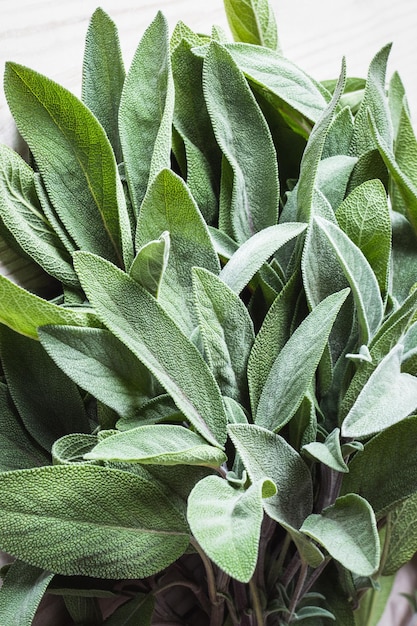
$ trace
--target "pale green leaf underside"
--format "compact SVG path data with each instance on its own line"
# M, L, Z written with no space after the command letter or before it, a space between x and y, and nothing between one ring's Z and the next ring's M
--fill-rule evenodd
M11 565L3 582L0 592L0 613L3 623L9 626L31 626L37 609L42 598L54 574L39 568L17 560Z

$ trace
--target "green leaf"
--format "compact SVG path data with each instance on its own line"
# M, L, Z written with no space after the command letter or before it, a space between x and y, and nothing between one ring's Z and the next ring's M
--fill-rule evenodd
M216 276L207 271L200 268L193 268L193 287L198 319L204 345L204 352L214 376L220 387L222 395L233 398L244 406L248 405L248 386L246 373L249 354L255 338L253 324L246 307L236 294Z
M119 419L116 424L117 429L124 431L136 427L168 421L169 422L176 421L181 422L185 418L175 405L171 397L167 393L153 398L141 406L135 413Z
M255 425L235 424L229 424L228 429L229 435L241 458L252 483L268 478L273 481L277 489L276 495L264 500L263 505L266 512L270 517L279 523L297 529L301 526L305 518L311 513L313 504L313 490L311 476L307 466L301 457L282 437Z
M363 452L354 456L349 465L349 474L344 475L341 491L342 495L351 492L357 493L369 501L379 519L397 504L416 493L415 470L417 459L415 444L415 437L417 433L417 417L413 416L399 422L378 434L365 444Z
M170 395L178 407L190 421L201 435L214 445L224 444L226 437L226 416L219 389L208 367L194 345L186 338L178 327L150 294L123 272L108 262L94 255L78 252L75 258L76 269L86 293L100 317L117 338L129 348L155 376Z
M73 463L77 463L77 464L90 462L84 460L84 455L92 449L97 443L97 435L84 434L78 433L72 433L74 434L65 435L54 442L51 450L53 463L55 465L67 465Z
M274 50L279 49L277 28L275 18L272 7L269 0L225 0L224 5L229 25L235 41L239 41L257 45L265 46Z
M125 80L121 97L119 112L119 129L130 196L137 216L148 185L160 170L170 167L171 133L174 104L174 88L170 60L168 25L163 13L159 12L145 32L140 42Z
M222 270L219 276L234 292L240 293L264 263L282 246L301 233L306 229L306 224L294 223L287 223L269 227L254 235L239 247Z
M342 202L345 196L347 186L353 170L357 162L357 158L344 155L335 155L321 160L318 167L316 181L316 186L326 199L333 210L336 210ZM315 213L326 218L326 216L315 207ZM333 211L329 212L329 222L334 220ZM313 194L313 202L315 202L315 198Z
M264 488L269 494L273 487L270 480L262 479L254 483L246 490L234 487L224 479L216 476L208 476L199 482L192 491L188 500L187 518L193 535L209 558L225 572L238 581L246 583L251 579L256 567L263 514L262 501Z
M69 327L70 326L45 326L39 330L39 337L44 348L62 371L78 385L107 406L111 407L119 415L127 419L135 417L143 405L153 397L155 391L155 383L147 368L141 362L126 346L107 330Z
M345 473L349 471L343 457L340 440L340 429L336 428L329 434L324 443L316 441L310 443L303 446L303 451L308 453L308 455L327 466L336 471Z
M417 378L407 373L401 372L401 360L403 352L403 345L396 345L381 361L372 373L357 398L342 424L342 436L350 438L366 438L385 429L410 415L417 407Z
M380 554L380 546L375 517L372 509L368 502L357 494L352 493L337 499L334 504L323 510L321 514L310 515L304 522L300 530L322 545L334 559L340 562L343 566L359 575L370 576L378 569Z
M396 211L391 211L392 235L392 285L391 290L393 295L399 303L403 303L410 294L414 284L417 268L417 259L416 255L417 243L417 233L408 219L403 215Z
M357 610L355 610L355 626L378 626L383 615L386 606L391 594L395 577L393 576L378 576L378 589L370 588L363 596Z
M3 622L9 626L31 626L35 617L36 612L40 602L54 574L20 561L15 561L10 567L5 578L0 591L0 612Z
M125 72L117 29L113 20L99 7L92 15L86 37L83 65L82 100L93 113L105 130L114 151L117 163L121 163L123 159L121 151L118 124L118 113L121 95L125 77Z
M184 181L170 170L162 170L150 185L142 205L138 221L136 237L136 245L138 249L161 236L161 232L168 231L170 236L170 252L167 266L162 278L158 296L159 302L189 337L197 324L191 287L193 266L203 267L217 275L220 267L207 227Z
M368 261L377 279L380 290L385 294L388 288L391 242L391 226L389 210L385 188L379 180L370 180L355 188L338 208L336 214L339 225L352 241L362 252Z
M2 224L2 230L6 228L23 251L29 256L49 274L64 283L75 287L79 287L78 279L73 269L71 257L65 249L43 213L38 201L33 170L28 166L18 154L5 146L0 146L0 216Z
M411 182L415 189L417 185L417 177L415 171L417 164L417 140L406 104L403 104L399 120L398 131L395 143L394 155L398 168ZM397 187L398 182L394 182L392 186L392 205L394 210L397 210L408 216L409 210L404 193L404 184L399 183L399 187ZM415 212L414 210L412 221L415 221Z
M7 63L5 75L5 90L9 105L19 130L31 149L53 205L64 225L79 247L94 252L115 262L122 263L122 257L128 264L132 254L130 228L126 206L113 152L104 130L89 109L67 90L32 70L16 64ZM80 215L84 216L80 226Z
M124 462L157 465L199 465L213 467L220 467L227 459L223 451L207 444L201 436L182 426L165 424L143 426L110 436L99 442L92 451L84 455L84 459L95 460L118 461Z
M122 605L108 618L104 621L104 626L151 626L155 600L152 595L146 595L138 593L135 597Z
M417 494L413 494L397 506L391 511L387 520L385 539L388 543L388 549L385 554L385 560L382 575L387 576L395 574L401 567L410 561L417 550Z
M341 111L339 111L332 121L328 129L324 145L322 151L322 159L338 155L348 155L353 133L354 119L349 107L345 106ZM343 99L343 94L341 97L341 102ZM345 90L344 94L346 94L346 86Z
M309 388L325 348L335 319L348 293L347 289L329 296L314 308L308 316L293 333L275 360L271 368L259 399L255 420L258 425L276 431L282 428L295 414Z
M162 490L153 482L127 472L91 465L59 465L0 474L0 522L1 528L0 545L2 549L35 566L68 576L78 575L105 578L144 578L164 569L183 554L189 542L188 532L182 517Z
M393 128L394 141L398 134L400 119L404 107L408 108L404 84L398 72L394 71L389 82L388 97L389 108L390 110Z
M76 431L86 433L90 432L90 426L79 391L76 386L68 378L54 363L39 343L28 338L17 334L5 327L1 327L0 338L0 344L3 368L12 398L26 428L38 444L49 452L54 441L63 435ZM21 376L23 370L26 376Z
M67 597L64 593L63 598L65 607L74 623L78 626L80 624L87 624L90 626L102 626L103 622L102 615L97 598L83 595L78 596L74 594L69 594Z
M261 230L276 223L278 218L279 188L277 158L269 128L245 79L226 49L213 41L204 60L203 71L203 86L205 99L217 141L233 171L233 179L232 202L230 218L233 232L237 241L242 243ZM255 152L257 157L253 158Z
M157 298L163 276L168 263L170 246L170 239L168 231L164 231L158 239L147 243L138 251L130 269L129 273L132 278L146 289Z

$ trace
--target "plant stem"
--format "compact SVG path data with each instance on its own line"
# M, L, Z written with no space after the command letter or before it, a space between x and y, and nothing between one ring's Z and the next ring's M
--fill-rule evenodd
M289 609L289 614L287 623L290 624L295 612L297 605L299 601L302 596L302 592L305 582L307 574L308 569L308 565L304 560L301 564L301 569L295 590L294 591L293 595Z
M249 581L249 586L251 597L252 603L252 607L254 611L256 622L255 626L264 626L264 620L263 611L260 600L259 591L255 583L253 578Z
M201 557L206 572L208 591L210 601L214 607L218 601L217 594L216 582L214 573L211 561L209 559L193 536L191 539L191 543Z
M384 543L382 552L380 560L380 564L377 572L374 577L376 579L381 576L385 566L386 561L388 557L390 547L392 530L392 513L388 513L386 517L385 534Z

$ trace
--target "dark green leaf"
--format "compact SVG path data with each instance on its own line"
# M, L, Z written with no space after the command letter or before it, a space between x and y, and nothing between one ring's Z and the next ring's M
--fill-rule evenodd
M277 29L275 18L272 7L269 0L225 0L224 5L229 25L235 41L238 41L265 46L274 50L279 49Z
M9 626L31 626L40 602L54 574L39 568L20 561L15 561L10 567L5 578L0 591L0 613L3 623Z
M152 595L137 594L133 599L125 603L121 606L104 622L104 626L151 626L155 600Z

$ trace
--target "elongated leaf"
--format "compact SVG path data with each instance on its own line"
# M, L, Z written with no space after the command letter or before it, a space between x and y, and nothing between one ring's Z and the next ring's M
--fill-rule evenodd
M277 28L274 14L269 0L226 0L224 3L226 14L231 31L235 40L245 42L251 44L258 44L276 50L279 48Z
M113 335L106 330L81 328L62 326L50 326L40 329L39 334L42 345L61 370L78 385L100 401L109 406L120 416L128 418L135 416L143 405L152 398L155 390L155 385L149 372L131 351Z
M337 209L344 199L349 180L353 170L357 162L357 158L344 155L335 155L321 160L318 167L316 182L317 189L313 193L313 203L315 203L317 196L316 194L317 190L323 194L330 206L333 210L331 212L327 211L329 218L315 207L315 214L325 218L334 221L333 211Z
M81 397L77 388L61 370L52 361L39 342L17 334L5 327L1 327L0 338L0 343L3 367L10 393L26 428L40 446L49 452L54 441L63 435L75 432L90 433L90 426ZM22 371L26 373L22 378Z
M394 153L396 161L400 170L410 179L415 187L417 184L417 176L415 170L417 163L417 141L415 131L414 131L410 115L406 102L404 102L402 107L398 125L398 131L395 143ZM407 206L404 206L404 200L401 200L401 190L396 189L395 183L392 190L393 208L403 213L407 214Z
M32 170L23 160L20 156L5 146L0 146L0 217L2 222L25 253L29 256L48 273L64 283L75 287L79 286L77 277L72 267L72 260L43 214L37 197L34 174Z
M377 281L372 269L363 254L339 228L330 222L318 217L314 219L333 248L351 288L358 311L358 315L362 333L362 341L365 345L372 339L381 324L383 317L383 305Z
M171 171L165 169L158 174L150 185L142 205L138 221L136 240L136 247L139 249L150 241L158 239L163 231L168 231L170 235L170 253L167 266L161 281L158 297L161 304L187 335L191 334L197 324L191 287L192 275L192 267L196 266L203 267L217 275L220 267L207 227L184 181Z
M94 114L105 130L114 151L117 163L123 162L118 127L118 112L125 76L125 72L117 29L113 20L99 7L92 15L87 33L84 53L83 66L82 100Z
M187 547L189 539L187 529L181 516L161 489L153 482L123 471L91 465L58 465L38 469L4 473L0 475L0 545L2 549L35 566L68 576L79 575L106 578L140 578L149 576L161 570L181 556Z
M0 383L0 447L1 451L0 464L0 471L4 471L29 468L39 466L48 465L50 462L50 456L35 443L24 426L14 407L6 385Z
M228 432L241 458L252 483L269 477L277 487L277 494L263 501L263 506L267 514L277 522L298 529L312 510L313 500L312 480L307 466L300 456L282 437L255 425L235 424L229 424Z
M273 363L260 396L255 419L257 424L273 431L278 431L293 417L308 390L328 340L329 335L335 319L348 293L347 289L327 297L317 306L293 333Z
M91 452L85 453L85 459L117 461L156 465L198 465L218 467L228 459L222 450L207 445L204 439L197 434L181 426L164 424L143 426L119 433L100 441Z
M134 414L119 418L116 424L117 429L123 431L141 426L159 423L166 421L171 422L176 421L181 422L184 418L183 414L178 410L171 397L167 394L163 394L153 398L143 405Z
M378 588L372 588L367 591L361 599L360 605L356 611L355 609L355 619L354 626L359 626L364 623L368 626L377 626L381 623L381 619L392 593L395 576L384 576L378 577Z
M401 78L398 72L394 71L389 82L388 97L388 102L392 120L394 140L396 139L398 132L401 117L404 106L408 111L408 105L406 97L405 88Z
M94 255L78 252L75 261L77 271L84 288L97 313L109 328L143 363L155 376L171 396L178 407L204 437L213 445L224 444L226 437L226 416L219 389L208 367L195 347L190 343L177 326L148 292L116 267Z
M351 492L357 493L369 501L379 519L403 500L416 493L415 474L415 468L417 457L415 443L415 438L417 431L417 416L412 416L394 425L378 434L365 444L363 452L354 456L349 465L349 473L344 475L341 491L342 495Z
M268 495L275 490L270 480L264 479L256 482L246 490L233 487L225 480L216 476L209 476L200 481L191 492L188 501L187 517L192 533L207 555L223 570L235 579L244 582L250 582L256 566L263 514L262 501L264 489Z
M98 603L98 599L96 598L83 595L78 596L74 594L69 594L68 596L64 594L63 597L65 607L74 623L75 624L83 624L87 623L91 626L102 626L103 621L102 618L102 614Z
M80 248L95 252L115 262L122 263L122 258L128 263L132 255L130 231L127 210L114 156L105 132L94 116L76 97L59 85L35 72L17 64L7 63L5 77L5 90L9 105L21 134L27 142L34 156L55 209L66 228ZM84 216L80 228L80 215Z
M242 243L261 230L276 223L278 218L279 190L278 170L276 153L268 126L244 77L225 48L213 41L204 60L203 71L203 86L205 99L218 144L233 170L233 181L232 202L230 218L233 231L238 243ZM258 158L252 158L255 151Z
M346 106L340 111L339 111L332 121L327 132L326 138L322 153L322 159L338 155L348 155L353 132L354 119L350 107ZM341 97L341 102L346 92L346 84L344 93ZM348 84L349 78L348 77L347 82Z
M336 428L329 434L324 443L316 441L310 443L303 446L303 451L308 453L312 457L336 471L345 473L349 471L343 457L340 440L340 429Z
M269 227L254 235L238 248L220 273L220 277L235 293L240 293L243 289L250 281L254 275L273 253L293 238L297 236L306 229L306 224L292 223L287 223Z
M301 531L315 540L325 548L330 554L335 559L348 569L359 575L368 576L372 575L378 567L380 555L380 546L375 517L372 508L366 500L358 495L352 493L337 499L335 503L322 511L321 515L315 514L311 515L304 521Z
M44 595L47 588L54 575L40 568L29 565L20 561L16 561L10 566L0 591L0 613L3 621L10 626L31 626L37 609L41 600Z
M164 231L158 239L147 243L139 250L129 271L130 276L156 297L158 296L159 288L168 262L170 245L170 240L168 231Z
M359 438L364 438L381 431L410 415L417 407L417 378L409 374L401 372L401 359L403 351L402 345L397 345L385 356L370 377L342 424L342 435L346 437Z
M362 252L368 261L377 279L381 292L385 294L388 286L391 240L391 227L389 209L385 189L379 180L372 180L364 183L352 191L336 211L336 217L341 228Z
M383 576L389 576L395 574L401 567L410 561L417 550L417 494L413 494L391 511L387 521L385 539L388 543L383 570Z
M119 117L120 136L129 190L133 205L137 215L148 185L160 170L170 166L171 138L171 130L174 106L174 89L170 61L169 39L167 20L160 11L142 37L125 80L120 102Z
M152 595L137 594L134 598L125 603L116 610L104 623L105 626L151 626L155 600Z
M253 324L245 305L235 293L217 277L205 270L195 267L193 274L193 286L199 324L203 339L206 356L214 376L224 396L229 396L244 405L248 405L248 388L246 372L249 355L255 338Z

